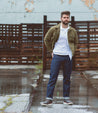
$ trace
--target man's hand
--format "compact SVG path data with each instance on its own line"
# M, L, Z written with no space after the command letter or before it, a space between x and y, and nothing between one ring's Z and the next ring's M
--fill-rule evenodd
M51 55L52 57L53 59L53 51Z

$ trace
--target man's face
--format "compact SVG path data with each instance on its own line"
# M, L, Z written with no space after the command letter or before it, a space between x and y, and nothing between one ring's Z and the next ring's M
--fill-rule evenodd
M69 15L63 14L61 18L61 22L65 25L69 25L68 24L70 20L70 19Z

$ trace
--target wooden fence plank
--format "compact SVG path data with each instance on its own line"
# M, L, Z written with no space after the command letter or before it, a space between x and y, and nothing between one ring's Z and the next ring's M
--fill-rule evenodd
M0 24L0 64L4 65L13 64L36 64L36 62L39 62L39 59L42 60L42 48L43 44L42 46L43 29L43 25L41 24L28 24L24 23L26 24Z

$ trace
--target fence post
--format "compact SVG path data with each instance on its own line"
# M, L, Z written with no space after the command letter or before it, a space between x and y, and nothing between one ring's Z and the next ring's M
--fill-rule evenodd
M89 64L90 52L90 25L88 21L87 23L87 41L88 53L88 62ZM90 66L90 64L88 67L89 70Z
M44 38L43 39L43 72L46 68L46 48L44 42ZM47 27L47 17L48 16L44 15L44 28L43 32L45 32L43 34L45 38L45 36Z
M74 29L75 27L75 20L74 16L71 16L71 25ZM73 64L72 69L75 70L75 56L74 54L73 60Z
M75 20L74 16L71 16L71 25L74 29L75 27Z

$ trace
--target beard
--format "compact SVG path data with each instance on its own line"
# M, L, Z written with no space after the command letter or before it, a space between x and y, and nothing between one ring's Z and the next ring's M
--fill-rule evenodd
M68 25L69 24L68 20L67 22L62 21L62 22L64 25Z

